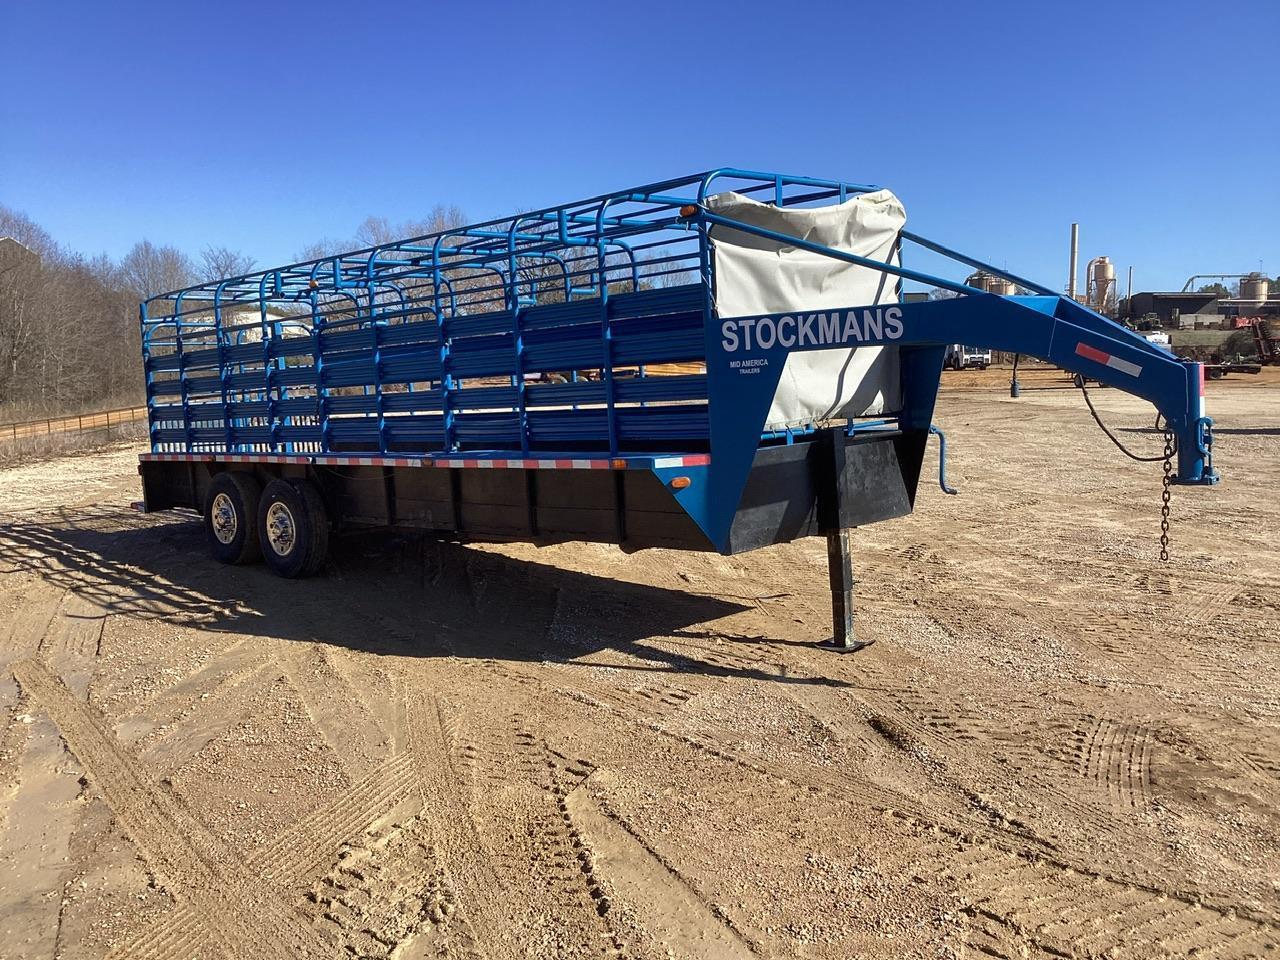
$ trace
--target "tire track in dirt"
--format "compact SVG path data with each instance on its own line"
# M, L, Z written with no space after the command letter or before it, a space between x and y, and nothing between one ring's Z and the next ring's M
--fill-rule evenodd
M37 661L25 660L14 666L14 673L22 687L47 713L152 869L179 899L189 902L199 920L200 933L207 933L218 952L226 956L330 957L332 948L293 912L281 906L259 880L237 866L233 857L202 825L171 798L155 788L136 762L120 747L104 721L89 705L78 702L62 682Z
M1000 606L1014 612L1043 634L1069 643L1088 642L1112 660L1135 682L1151 677L1148 647L1149 623L1134 622L1132 630L1127 627L1135 588L1161 612L1174 653L1200 682L1193 687L1171 682L1179 671L1164 671L1155 685L1178 704L1203 695L1206 684L1220 695L1247 701L1255 686L1242 682L1235 662L1225 663L1203 644L1203 627L1229 607L1242 590L1238 579L1208 571L1175 569L1154 565L1130 564L1125 575L1119 575L1105 562L1093 561L1086 551L1075 556L1071 562L1082 569L1071 578L1071 582L1096 584L1088 596L1077 597L1052 584L1061 584L1062 570L1057 570L1057 581L1031 571L1027 563L1014 566L1010 561L1021 555L1008 544L997 544L975 538L965 538L964 564L973 565L975 557L998 572L1012 587L985 589L988 595L1008 596L1009 602ZM931 605L931 612L961 630L972 617L972 604L967 596L957 596ZM1027 603L1028 597L1054 595L1053 604ZM1031 564L1044 560L1040 554L1027 554L1020 557ZM950 592L944 582L932 586L944 595Z
M407 695L406 731L418 789L427 821L426 828L445 871L449 886L455 891L459 910L476 937L476 948L491 960L516 960L522 951L512 938L516 929L504 889L488 853L484 848L471 812L463 800L463 788L447 744L441 706L436 699L411 690Z
M1033 787L1038 796L1050 798L1057 811L1070 810L1078 820L1115 830L1117 824L1096 806L1082 801L1063 788L1056 775L1043 776L1033 763L1033 741L1004 728L994 728L982 714L957 702L941 690L875 688L870 683L852 692L810 687L789 688L784 692L821 725L867 744L889 745L904 758L911 773L924 778L930 792L928 799L944 811L949 808L958 826L962 818L978 814L989 827L1029 841L1039 836L1004 800L991 797L985 782L975 782L972 759L974 751L997 753L1026 769L1021 778L1022 787ZM885 788L916 796L922 788L911 781ZM892 765L876 764L882 780L893 776ZM1016 698L1005 701L1006 708L1017 705Z
M27 691L21 690L6 715L0 737L0 863L6 864L0 913L6 917L5 932L13 950L30 957L56 954L62 931L64 886L75 871L70 862L74 836L81 823L83 808L75 802L80 793L81 765L65 749L55 724L40 710ZM91 677L103 621L102 612L68 591L49 590L40 584L10 623L10 640L31 655L51 658L70 674L76 695L83 697ZM5 672L6 685L17 682Z
M1089 729L1078 734L1076 749L1078 774L1104 789L1112 803L1124 807L1143 809L1149 805L1151 798L1151 757L1153 742L1150 727L1144 724L1098 718Z
M190 674L117 720L116 729L124 741L142 745L141 757L163 773L171 773L197 754L206 744L234 727L252 709L254 700L274 677L285 676L312 724L355 779L377 764L376 756L389 740L360 696L331 661L332 654L325 648L314 649L295 641L266 640L254 646L247 637L231 645L226 654Z
M997 750L1019 763L1021 786L1050 801L1058 814L1069 812L1080 825L1095 825L1114 834L1128 834L1124 821L1108 814L1105 806L1077 796L1056 774L1037 765L1035 743L1046 727L1042 720L1028 721L1024 729L996 725L980 711L960 701L948 690L930 687L895 687L870 666L872 672L858 688L845 691L794 685L784 691L825 727L861 733L848 721L848 713L864 713L867 728L920 764L932 766L950 790L957 816L978 812L994 826L1024 837L1034 835L1032 828L978 792L950 768L955 761L971 763L975 748ZM1018 710L1029 716L1038 716L1043 704L1014 696L1001 698L1003 711ZM1072 726L1063 722L1060 738L1063 750L1072 746ZM831 697L849 699L843 711L830 704ZM1149 737L1145 784L1150 784ZM793 668L791 676L804 676Z
M42 581L34 579L3 595L4 608L8 611L7 623L0 633L0 707L4 711L4 725L0 732L0 785L12 785L0 798L0 829L7 828L10 805L22 785L19 770L28 747L31 723L29 695L24 694L9 669L9 665L26 657L35 656L48 635L63 606L67 593L49 586Z
M160 778L169 776L194 757L209 743L225 734L250 715L259 698L265 694L271 680L271 668L260 661L246 670L230 674L209 693L202 694L184 715L157 728L158 736L146 738L137 756Z
M806 789L838 791L842 796L856 798L879 810L911 809L916 807L910 797L869 783L846 779L819 769L783 760L743 755L731 744L739 732L709 724L715 732L705 735L671 730L666 723L669 713L650 713L649 708L654 701L630 688L611 686L583 671L573 674L573 685L547 687L550 691L580 704L604 710L623 720L663 737L675 740L687 747L737 765L758 774L789 783L798 783ZM503 675L517 674L517 670L509 665L495 662L491 668ZM538 678L524 674L526 682L542 684ZM919 817L928 818L923 809L916 808Z
M252 645L248 636L231 643L204 665L115 717L113 727L123 743L133 745L163 726L175 726L208 699L223 695L232 687L245 681L266 663L264 653Z
M562 794L559 805L585 873L608 888L638 919L644 935L652 938L671 955L694 957L703 956L726 960L744 960L758 956L758 948L734 928L721 920L695 888L640 838L638 833L608 805L597 801L584 784Z
M394 808L412 793L415 772L412 758L403 754L391 759L348 789L334 802L285 833L251 856L250 864L263 871L263 876L285 889L297 884L331 861L344 841L356 835Z
M410 952L423 956L429 944L450 956L482 958L475 945L473 932L457 911L456 894L434 847L430 846L422 814L405 821L372 829L343 850L336 865L308 890L302 909L318 923L333 925L340 949L349 955L364 958L390 958Z
M67 592L50 586L39 580L32 580L14 592L4 595L5 605L8 610L7 625L0 647L0 667L4 681L0 688L0 705L11 705L16 701L17 687L7 668L10 664L35 655L43 642L60 610Z
M765 779L765 783L784 782L800 790L863 803L914 826L922 847L918 861L946 863L954 873L969 872L961 879L977 893L974 909L1006 928L1013 940L1034 945L1048 955L1074 957L1075 941L1089 935L1103 943L1096 953L1140 943L1155 945L1187 928L1208 930L1206 923L1213 920L1213 930L1193 942L1203 955L1243 960L1257 956L1265 949L1280 949L1280 927L1236 904L1205 904L1195 895L1112 876L1100 869L1062 859L1060 854L1029 839L991 831L917 809L906 798L840 776L778 760L743 756L714 736L693 736L668 731L662 724L610 700L606 692L593 689L585 701L562 687L550 689L563 696L614 712L617 716ZM1074 923L1062 920L1062 910L1037 907L1063 898L1059 907L1081 898L1081 887L1096 887L1114 923L1101 932L1090 917ZM1029 915L1037 918L1035 925L1025 920Z
M469 716L465 726L451 713L441 712L440 730L450 756L456 759L457 786L467 793L478 851L488 859L488 866L506 901L511 930L520 931L522 948L532 955L566 957L628 957L631 951L613 924L608 901L569 817L564 797L593 771L590 765L551 752L532 717L526 716L517 705L509 705L507 714L490 717Z
M79 697L85 697L92 677L95 662L99 654L107 613L99 606L71 591L66 591L58 609L50 620L45 634L41 639L36 656L59 672L67 686Z
M219 939L205 922L204 914L195 906L183 903L177 906L159 922L128 943L114 949L107 955L106 960L189 960L212 953L216 956L229 956L220 947Z
M1095 658L1080 679L1099 686L1149 690L1165 699L1177 712L1210 700L1261 718L1280 713L1280 700L1259 700L1257 671L1246 668L1240 654L1251 646L1226 643L1205 635L1204 624L1239 621L1232 600L1241 592L1238 579L1208 571L1175 569L1137 563L1117 572L1106 563L1090 562L1084 552L1072 562L1081 569L1069 582L1096 584L1087 595L1047 586L993 551L991 545L975 541L971 548L1019 589L999 593L1010 597L1006 607L1043 636L1070 648L1085 644L1115 666L1100 671ZM947 588L940 583L936 588L944 595L931 605L932 615L951 622L957 631L971 625L970 603L963 597L946 598ZM1169 645L1163 652L1172 665L1153 675L1150 648L1151 619L1154 614L1164 622L1162 637ZM1134 590L1138 590L1151 611L1144 619L1135 612ZM1026 602L1021 594L1054 596L1054 605ZM1065 804L1073 803L1068 791L1056 791ZM1141 793L1142 776L1133 784ZM1262 663L1259 669L1275 669Z
M491 855L499 878L523 906L517 921L528 939L528 947L540 954L557 949L565 957L604 955L624 958L629 952L611 921L612 904L605 895L590 859L582 856L582 844L568 815L565 797L570 784L575 785L591 772L575 764L563 766L536 731L531 718L516 710L501 724L484 726L477 751L471 802L482 828L480 838Z
M377 763L377 758L389 743L389 736L378 723L360 691L353 687L334 662L338 655L326 645L284 641L273 660L281 669L298 696L311 723L353 778L361 776Z
M13 727L21 732L21 741L12 743L18 749L12 780L0 781L0 801L5 809L0 817L0 891L3 895L0 910L3 926L0 954L18 957L51 957L57 954L63 915L59 905L74 868L70 862L74 833L80 825L82 806L77 804L81 766L65 749L54 723L24 697L25 714Z
M318 871L334 861L344 843L355 839L373 827L412 792L414 777L412 764L408 755L398 755L353 785L329 805L305 817L274 840L254 851L247 859L246 869L272 887L272 892L284 905L291 905L302 886ZM192 934L190 926L201 927L200 915L192 905L180 904L160 925L113 952L108 960L124 960L145 955L152 960L180 960Z
M996 730L976 711L956 702L955 698L939 690L894 686L898 679L884 675L869 661L857 687L832 687L816 683L822 676L805 668L812 659L831 656L815 649L795 662L779 665L778 674L790 682L783 684L781 693L805 711L822 729L838 732L846 742L859 741L865 746L877 739L902 751L917 763L943 767L979 743L999 744L1000 748L1018 756L1027 756L1026 741ZM947 775L955 815L963 817L977 811L992 825L1029 839L1029 828L1004 810L997 809L971 789ZM734 648L761 654L756 658L695 644L691 647L719 668L741 674L749 664L758 664L778 655L767 643L736 637ZM1098 807L1079 800L1050 776L1039 785L1064 808L1068 808L1087 821L1115 829L1113 819L1100 817ZM877 787L882 808L919 809L914 787ZM1006 698L1003 704L1018 703L1029 708L1032 702ZM850 714L865 718L865 722L851 722Z

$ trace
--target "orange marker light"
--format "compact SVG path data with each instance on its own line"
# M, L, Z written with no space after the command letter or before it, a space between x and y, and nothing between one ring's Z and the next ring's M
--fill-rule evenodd
M676 476L668 484L674 489L684 489L690 486L691 482L690 478L686 476Z
M627 469L627 460L619 458L611 460L611 465L612 469L619 470Z
M679 212L680 216L686 218L693 217L698 211L698 206L691 204L681 205Z

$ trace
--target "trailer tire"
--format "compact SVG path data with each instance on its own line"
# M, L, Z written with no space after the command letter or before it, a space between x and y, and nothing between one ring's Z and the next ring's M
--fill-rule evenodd
M320 571L327 554L330 524L323 501L315 485L307 480L274 479L268 484L260 499L257 517L258 536L265 562L275 574L288 579L309 577Z
M207 542L214 558L224 564L245 564L255 562L261 558L257 519L262 488L256 478L248 473L236 471L224 471L213 477L205 498L203 511Z
M1206 369L1209 379L1214 380L1219 380L1224 377L1225 373L1222 369L1207 367Z

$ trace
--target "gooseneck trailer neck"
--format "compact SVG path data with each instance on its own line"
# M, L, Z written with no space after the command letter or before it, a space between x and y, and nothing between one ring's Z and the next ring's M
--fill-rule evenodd
M909 232L896 197L871 185L732 169L720 169L176 291L142 303L141 325L152 447L141 463L148 510L182 505L203 510L215 555L236 563L263 554L276 571L290 576L318 569L329 525L363 523L421 527L446 536L544 541L581 539L734 553L818 533L830 538L838 636L848 630L848 559L842 530L912 510L947 343L960 342L1037 357L1148 400L1160 411L1176 446L1175 483L1213 484L1211 423L1203 408L1203 366L1179 360L1119 324L1031 282ZM912 246L1011 281L1023 294L995 295L905 266L904 251ZM952 299L901 303L903 280L951 290Z

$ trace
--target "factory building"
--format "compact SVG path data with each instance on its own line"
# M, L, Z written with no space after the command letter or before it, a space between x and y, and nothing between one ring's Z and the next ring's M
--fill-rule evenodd
M1143 292L1134 294L1120 305L1119 315L1134 325L1150 326L1155 325L1176 329L1234 329L1246 318L1261 317L1272 320L1280 318L1280 289L1274 289L1268 277L1259 272L1239 275L1210 275L1225 279L1238 279L1240 292L1234 297L1221 297L1218 293L1190 291L1196 280L1210 277L1192 276L1180 292Z

